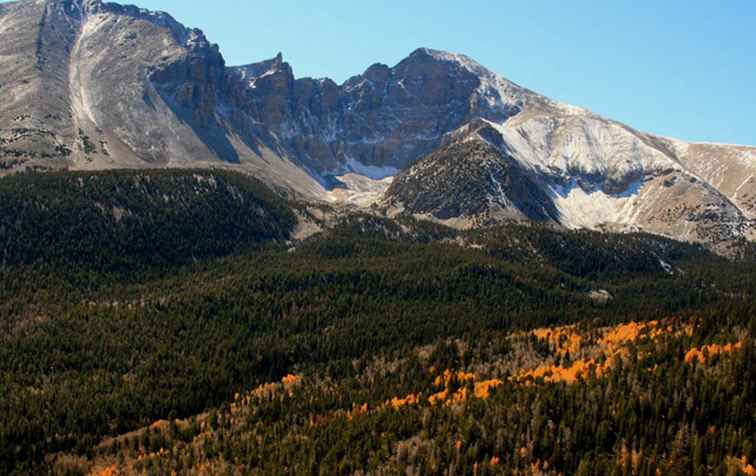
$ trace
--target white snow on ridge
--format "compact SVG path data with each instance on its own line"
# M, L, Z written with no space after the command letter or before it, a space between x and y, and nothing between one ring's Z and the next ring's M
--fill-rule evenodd
M591 111L585 108L549 99L548 101L551 106L554 107L564 114L578 116L583 116L594 115Z
M252 76L248 70L243 68L239 70L241 75L241 80L248 80L248 87L252 89L256 89L256 82L260 79L276 74L278 72L278 68L273 67L268 70L257 76Z
M473 74L490 77L495 76L494 73L479 63L466 55L431 49L423 49L423 51L430 56L441 61L456 63L462 66Z
M747 149L749 150L745 150L741 152L740 156L740 160L745 161L747 164L752 165L756 165L756 149L752 148Z

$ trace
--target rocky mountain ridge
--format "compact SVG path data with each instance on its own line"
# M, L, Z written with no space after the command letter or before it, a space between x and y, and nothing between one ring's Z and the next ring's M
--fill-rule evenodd
M669 156L643 143L633 147L649 147L648 155L635 155L636 163L625 157L622 162L612 161L622 153L599 155L585 160L590 148L581 150L577 163L565 162L563 156L548 158L543 150L532 146L540 139L528 131L532 124L521 126L514 122L496 124L484 120L472 123L447 136L449 144L420 161L396 177L381 201L381 209L391 214L418 215L457 227L472 228L509 220L531 220L571 228L603 229L610 231L631 231L640 230L706 244L723 253L730 253L733 243L754 238L754 219L748 203L736 192L732 198L685 166L684 156ZM503 177L489 168L477 170L479 155L471 151L485 151L486 161L501 167L507 164L508 173ZM464 207L451 213L445 201L434 201L445 190L454 191L455 202ZM513 182L525 185L526 193L514 193L507 185ZM609 122L601 122L600 127L613 128L623 135L626 128ZM572 134L587 130L570 128L556 133ZM633 140L663 140L658 138L635 136ZM742 160L732 165L754 167ZM741 190L751 184L747 178L741 183ZM592 141L586 136L586 143L607 144ZM559 137L550 136L552 145ZM570 148L559 145L557 151ZM476 206L466 206L472 199ZM689 145L694 148L709 146Z
M184 27L169 15L95 0L24 0L0 4L0 174L22 170L201 167L233 168L252 174L281 192L308 200L372 208L377 211L421 216L458 227L477 227L509 220L533 220L571 228L642 230L685 240L703 242L724 253L737 241L756 239L756 148L683 142L647 134L573 106L558 103L502 78L466 56L420 48L393 67L378 63L340 85L329 79L297 78L282 56L243 66L228 67L218 47L199 30Z

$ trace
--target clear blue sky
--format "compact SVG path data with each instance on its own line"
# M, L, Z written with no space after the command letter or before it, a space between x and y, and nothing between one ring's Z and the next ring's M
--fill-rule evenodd
M582 106L640 129L683 139L756 145L756 0L609 0L535 0L521 1L499 0L388 0L367 2L351 0L290 0L268 1L214 0L131 0L142 7L167 11L185 24L203 29L211 41L218 43L229 65L247 63L271 57L281 50L297 76L330 77L340 82L377 62L393 65L419 46L464 53L515 82L556 99Z

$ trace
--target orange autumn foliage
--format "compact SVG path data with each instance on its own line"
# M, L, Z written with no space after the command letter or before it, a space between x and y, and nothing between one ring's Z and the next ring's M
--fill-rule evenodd
M577 382L579 378L586 378L589 376L591 367L594 367L596 374L600 376L604 372L604 367L596 364L592 358L587 360L578 360L572 363L570 367L566 368L561 366L543 365L533 370L523 372L519 375L518 380L523 381L530 379L528 378L537 379L543 377L545 382L564 382L570 384Z
M741 471L747 476L756 476L756 469L753 465L749 464L747 459L746 456L743 456L740 461L741 467Z
M302 382L302 377L297 375L289 374L282 378L282 382L286 387L290 387L298 384Z
M116 465L112 465L102 470L97 473L96 472L97 476L115 476L118 474Z
M687 352L684 359L686 363L691 364L697 361L702 364L706 363L707 355L709 358L720 355L728 354L741 349L743 345L742 341L723 345L715 344L706 345L700 348L693 348Z
M419 403L419 398L416 394L411 394L404 398L394 397L387 403L395 409L399 409L406 405L411 405Z
M451 396L450 400L447 401L447 404L456 404L466 402L469 396L469 391L467 387L463 387L453 394Z
M302 382L302 377L297 375L289 374L282 378L281 382L282 382L284 388L287 392L290 397L294 395L294 389L299 386Z
M364 403L363 405L355 406L354 405L353 409L347 412L347 421L351 421L358 416L367 414L369 411L369 407L368 403Z
M434 379L434 386L438 388L443 388L445 389L432 394L426 399L430 405L435 405L443 403L450 405L461 403L466 401L472 397L480 399L485 399L489 398L492 390L497 387L503 384L502 380L495 379L476 382L475 374L462 371L453 371L448 369ZM407 405L420 403L422 397L412 394L404 398L396 397L386 403L387 405L397 409ZM453 384L461 384L461 387L455 391L451 388ZM465 386L468 382L472 382L472 387Z
M746 456L744 456L739 459L735 457L727 457L725 461L728 469L728 474L736 474L746 476L756 476L756 469L753 465L749 464Z
M640 323L632 322L607 329L600 341L601 344L611 348L617 347L617 345L635 341L648 329L656 328L658 321L652 321L647 323Z
M502 380L493 379L474 383L474 394L476 398L481 399L485 399L489 398L491 390L503 384Z
M153 422L149 427L150 429L157 430L166 431L169 426L169 422L165 420L160 420Z
M449 391L445 390L432 395L431 395L428 400L431 405L435 405L442 402L446 401L448 397Z
M583 337L576 333L576 325L551 328L543 328L532 331L532 334L541 341L547 341L555 350L558 354L563 355L568 352L572 354L579 352L583 342Z
M455 372L447 368L442 375L437 376L433 383L437 387L447 386L454 382L462 383L475 380L475 374L469 373L463 371Z
M249 395L240 397L239 401L240 401L242 405L249 403L250 399L250 395L260 398L277 394L281 384L273 383L267 383L261 385L252 391Z
M674 332L673 324L661 324L658 320L648 322L631 322L601 329L597 341L593 342L589 337L580 335L577 325L552 328L543 328L534 330L530 333L540 340L548 342L556 355L564 357L568 353L573 357L582 356L568 365L543 364L533 369L520 371L512 380L528 383L531 379L543 378L547 382L565 382L572 385L581 378L587 378L593 370L597 376L602 376L620 359L628 353L627 344L635 342L646 337L654 339L664 334L670 334ZM682 332L692 334L692 325L683 326Z
M444 402L449 405L465 402L470 398L470 392L467 387L463 387L452 393L447 389L432 395L427 399L431 405L435 405ZM473 387L472 396L479 399L485 399L490 398L491 390L503 384L502 380L493 379L474 383Z

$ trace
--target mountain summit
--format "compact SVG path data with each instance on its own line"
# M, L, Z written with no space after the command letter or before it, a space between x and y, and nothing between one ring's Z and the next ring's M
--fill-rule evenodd
M533 220L571 228L642 230L708 245L724 253L737 241L756 238L756 148L683 142L640 132L581 108L558 103L503 78L465 56L421 47L393 67L378 63L340 85L329 79L298 78L283 56L244 66L227 67L218 47L199 30L184 27L167 14L92 0L24 0L0 6L0 171L78 169L193 167L230 167L255 175L277 190L309 200L369 206L391 215L416 215L459 227L485 226L507 220Z

